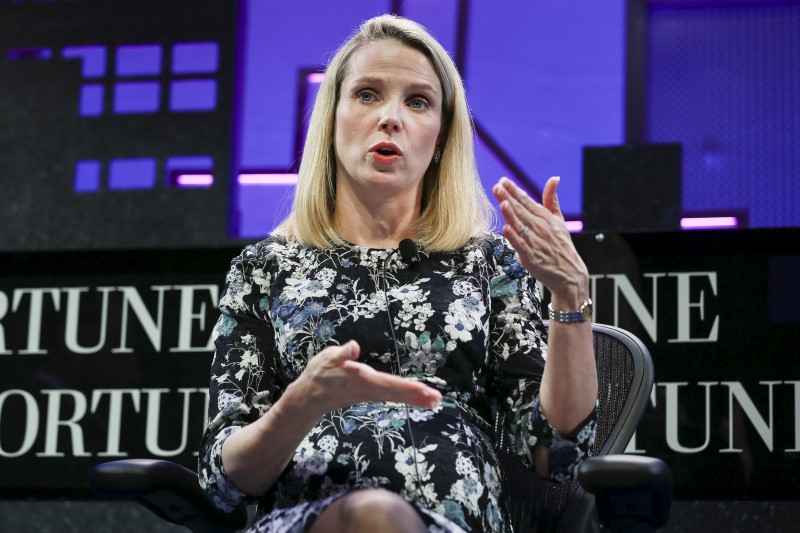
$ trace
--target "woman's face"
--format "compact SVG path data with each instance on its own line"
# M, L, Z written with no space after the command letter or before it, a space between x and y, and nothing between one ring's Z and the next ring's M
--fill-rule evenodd
M434 155L442 123L442 91L439 79L426 56L394 39L387 39L368 44L354 53L349 60L347 74L342 83L336 111L334 136L337 170L337 194L345 188L364 198L384 195L411 194L421 199L423 177Z

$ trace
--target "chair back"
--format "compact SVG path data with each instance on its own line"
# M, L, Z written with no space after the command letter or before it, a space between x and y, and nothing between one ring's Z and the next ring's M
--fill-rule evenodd
M636 336L620 328L594 323L592 327L598 375L599 404L597 434L592 450L593 456L623 453L631 439L644 413L650 398L654 377L652 360L648 349ZM598 527L594 518L594 497L583 490L577 480L569 484L560 484L547 481L521 465L516 457L508 451L502 428L502 420L497 420L495 428L501 463L511 503L511 519L515 531L523 533L534 532L577 532L596 531Z

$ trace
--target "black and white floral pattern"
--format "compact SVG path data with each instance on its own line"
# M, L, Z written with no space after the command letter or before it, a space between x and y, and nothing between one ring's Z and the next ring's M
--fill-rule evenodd
M388 402L363 403L331 412L320 420L305 438L275 485L261 497L254 531L303 531L326 506L342 495L361 488L382 487L400 494L417 508L431 531L509 531L502 478L491 437L494 409L503 413L512 446L524 465L531 466L533 449L542 444L550 449L550 478L564 482L573 478L580 461L587 456L596 431L594 413L572 437L561 436L551 428L539 410L538 391L546 356L546 331L542 323L539 291L505 238L494 234L474 239L456 253L421 253L421 263L406 265L397 251L341 245L319 250L274 236L246 248L233 260L220 303L221 315L214 332L216 349L211 376L209 423L201 445L199 472L202 486L220 509L229 510L251 501L226 475L221 460L221 444L234 431L263 415L320 349L355 339L361 344L361 360L380 370L423 382L442 391L444 401L432 410Z

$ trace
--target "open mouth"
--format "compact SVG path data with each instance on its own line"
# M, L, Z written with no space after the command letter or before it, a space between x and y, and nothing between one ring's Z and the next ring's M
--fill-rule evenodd
M376 158L387 160L393 160L403 155L401 150L391 142L379 142L374 145L371 150Z

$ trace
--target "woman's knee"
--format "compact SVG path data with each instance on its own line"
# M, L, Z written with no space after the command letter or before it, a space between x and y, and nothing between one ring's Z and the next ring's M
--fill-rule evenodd
M407 502L398 494L382 489L369 489L355 492L343 498L339 509L341 522L351 531L426 531L424 524L412 505Z

